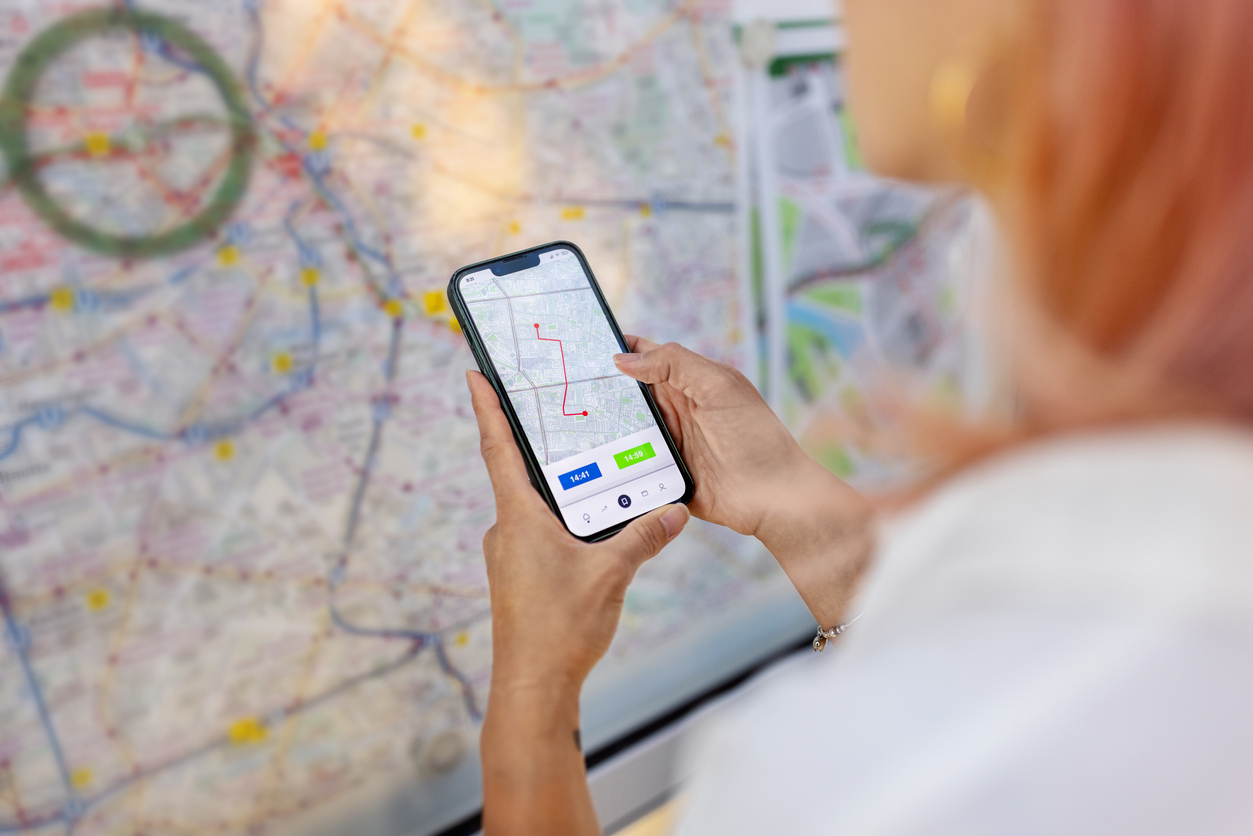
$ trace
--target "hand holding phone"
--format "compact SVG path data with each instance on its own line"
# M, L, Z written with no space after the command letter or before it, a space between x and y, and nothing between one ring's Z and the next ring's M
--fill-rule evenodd
M464 268L454 274L447 294L478 363L499 398L535 487L572 534L589 542L614 535L634 519L664 505L691 501L695 487L647 387L620 373L612 357L629 349L582 252L574 244L559 242Z

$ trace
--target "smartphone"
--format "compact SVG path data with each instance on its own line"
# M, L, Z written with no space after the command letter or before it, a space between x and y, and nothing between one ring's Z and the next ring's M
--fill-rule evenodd
M449 301L479 366L496 391L527 464L533 485L573 535L588 542L612 537L634 519L664 505L690 502L695 486L666 427L648 387L618 372L612 357L629 349L582 251L570 242L557 242L459 269L448 287Z

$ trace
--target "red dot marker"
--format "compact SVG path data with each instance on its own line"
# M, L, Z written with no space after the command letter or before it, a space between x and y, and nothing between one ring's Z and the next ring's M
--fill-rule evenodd
M589 416L587 411L583 411L582 414L585 417Z

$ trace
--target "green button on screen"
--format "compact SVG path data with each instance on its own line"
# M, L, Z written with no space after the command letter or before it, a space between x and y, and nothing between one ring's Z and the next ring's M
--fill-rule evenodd
M619 469L623 469L630 466L655 457L656 454L650 442L617 454L614 457Z

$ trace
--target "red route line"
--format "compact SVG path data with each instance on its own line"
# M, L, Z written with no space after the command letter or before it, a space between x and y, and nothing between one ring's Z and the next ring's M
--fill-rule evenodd
M535 322L534 326L537 331L537 340L557 342L561 353L563 368L563 377L565 380L565 393L563 396L563 416L567 417L576 416L589 416L587 411L572 413L566 412L566 400L568 396L569 381L564 358L564 350L561 339L544 338L539 336L539 324Z

